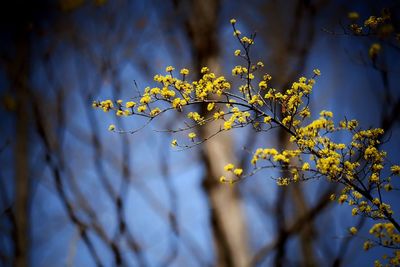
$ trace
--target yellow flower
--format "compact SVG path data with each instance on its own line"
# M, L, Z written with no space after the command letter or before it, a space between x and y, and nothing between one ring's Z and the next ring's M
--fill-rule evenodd
M234 36L238 36L242 33L238 30L235 30L233 34Z
M374 198L372 201L373 204L378 205L380 204L380 200L378 198Z
M156 87L154 89L153 87L150 91L150 94L155 95L162 93L161 92L160 88Z
M241 38L241 42L251 44L255 43L254 42L254 40L245 36L246 37L243 37Z
M150 103L151 99L152 98L148 95L147 94L143 95L144 96L140 99L140 103L145 104L146 104Z
M352 215L354 216L358 214L358 208L353 208L352 211Z
M224 113L225 115L224 111L218 111L220 112L216 112L213 114L213 118L216 120L224 117Z
M184 99L182 99L178 97L179 98L175 98L172 102L172 106L173 108L179 110L177 111L182 111L182 107L187 104L187 101Z
M379 181L379 177L377 173L373 173L369 178L369 181L372 183L378 183Z
M306 171L310 169L310 164L307 162L305 162L302 167L302 170Z
M132 101L128 101L128 103L127 101L125 105L126 107L127 108L133 108L136 104L136 103Z
M272 148L268 149L264 149L263 152L263 153L267 155L271 155L275 156L273 155L278 155L278 151L276 149Z
M290 121L291 123L292 117L290 115L286 116L282 121L282 124L286 126L289 124Z
M233 17L230 21L231 24L235 24L236 23L236 19L233 19Z
M194 139L196 136L197 135L193 132L192 132L188 134L188 136L190 139Z
M176 147L178 144L176 139L175 139L171 141L171 145L172 147Z
M332 118L333 117L333 113L330 111L329 111L324 110L320 112L320 116Z
M314 69L313 71L315 75L320 76L321 74L320 70L318 69Z
M211 104L210 102L207 106L207 110L209 111L213 110L213 109L215 105L215 104L213 101Z
M247 102L252 105L254 104L258 104L259 106L263 106L264 103L263 102L258 95L253 95L251 99Z
M239 168L235 168L237 169L234 169L233 173L238 176L242 175L243 171L243 169Z
M161 111L158 107L156 108L152 110L151 109L150 116L155 116L161 112Z
M266 123L270 123L272 119L270 116L265 116L263 120L265 124Z
M389 184L385 184L384 187L384 189L387 191L391 191L393 189L392 185L388 183Z
M278 154L273 157L273 161L285 163L289 163L290 159L289 161L289 158L288 158L282 154Z
M166 68L166 72L172 72L175 68L171 66L167 66Z
M116 127L115 126L114 124L110 124L108 128L109 131L114 131Z
M228 120L229 121L225 121L224 124L224 130L228 130L232 128L232 121Z
M348 18L352 20L356 20L359 19L359 14L356 12L349 12L348 14Z
M373 16L370 16L366 21L365 19L364 26L369 27L375 29L378 25L379 21L378 21L377 17Z
M306 107L302 109L299 114L302 118L306 118L311 116L311 113L309 108L307 107Z
M352 193L355 198L357 199L361 199L362 198L362 194L356 191L353 191Z
M207 67L202 67L201 72L203 74L209 72L209 68Z
M181 69L180 73L183 75L188 75L189 74L189 70L185 68Z
M277 185L280 186L285 186L289 185L289 181L290 182L288 178L283 178L281 177L277 179Z
M234 164L230 163L226 165L225 164L224 169L226 171L230 171L234 169Z
M124 114L125 113L121 110L118 110L116 113L117 116L123 116Z
M369 50L369 54L370 58L374 59L378 55L381 50L381 45L377 43L373 43L375 44L372 44Z
M240 66L235 66L232 70L232 75L234 76L242 74L243 70L244 69Z
M139 112L143 112L147 110L147 106L143 105L142 105L138 107L137 110Z
M204 124L204 118L200 116L201 115L196 112L188 112L190 113L186 116L189 118L194 120L194 121L199 123L200 124Z
M267 82L265 81L261 81L259 84L260 89L267 89Z
M350 130L354 130L358 125L358 121L356 120L350 120L352 121L348 121L347 125L347 129Z
M113 108L113 102L110 100L104 100L106 101L102 101L100 104L100 105L104 112L108 112L109 110Z
M221 183L226 183L227 181L227 180L225 176L221 176L219 180Z
M95 108L99 107L100 105L101 104L97 101L93 101L92 103L92 107Z
M241 50L235 50L234 54L235 56L239 56L241 54Z
M363 247L365 251L368 251L373 245L371 241L365 241Z
M358 231L356 227L351 227L349 230L349 231L351 234L352 235L358 234L357 233Z
M398 165L394 165L392 166L391 167L391 172L396 175L400 175L400 166Z
M175 91L171 90L168 89L168 87L164 87L161 91L160 89L160 94L165 98L170 98L175 96Z
M362 32L363 28L360 26L354 23L350 25L350 28L353 33L357 35L360 35Z
M341 205L342 204L347 200L348 196L344 194L343 194L339 197L338 201Z

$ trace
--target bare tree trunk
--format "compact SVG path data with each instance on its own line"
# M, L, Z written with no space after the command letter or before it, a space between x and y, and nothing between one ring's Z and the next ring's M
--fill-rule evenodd
M209 198L211 209L210 215L216 254L216 266L221 267L229 267L227 266L240 267L247 266L249 261L249 256L247 244L247 231L244 219L244 216L238 191L234 188L225 185L221 185L218 181L226 164L235 161L232 141L232 137L228 131L220 134L206 142L202 154L203 160L206 165L206 171L204 179L204 188ZM219 54L219 49L217 37L217 27L218 11L220 2L216 0L194 0L188 8L194 12L190 16L187 21L186 27L188 35L192 43L194 66L198 72L205 65L218 74L220 67L218 58ZM217 122L210 123L200 128L200 134L202 138L206 138L220 129L220 124ZM208 112L203 106L202 113Z
M16 123L15 164L15 220L16 224L15 249L15 258L14 265L18 267L28 266L29 232L29 207L28 203L29 199L29 147L28 143L29 105L29 98L27 85L28 77L28 47L25 38L18 39L17 57L13 63L8 66L16 93Z
M293 3L293 10L288 11L293 13L293 19L287 32L281 30L286 27L282 24L287 22L286 18L287 12L280 4L267 4L267 8L273 16L266 18L270 21L268 23L270 26L272 19L277 27L272 27L273 34L269 35L268 42L274 52L271 59L275 67L273 76L277 86L283 91L290 88L291 84L304 69L308 53L314 38L314 7L306 5L301 1L295 0ZM276 225L278 233L285 233L284 229L286 228L285 216L278 212L284 212L284 207L285 203L293 206L294 214L294 218L300 218L306 214L309 209L300 184L293 184L288 188L280 188L278 193L280 200L276 202L277 220ZM313 222L307 223L299 234L299 244L302 255L302 259L301 266L313 267L316 266L316 261L313 246L315 235L313 231ZM275 258L275 266L285 266L287 238L277 248L277 252ZM278 131L278 147L281 149L288 149L291 145L287 132L280 128ZM307 17L306 24L308 27L304 31L308 37L307 41L301 42L299 35L301 31L303 18ZM297 43L299 47L304 46L304 49L300 49L296 50L292 43ZM296 64L291 69L290 65L293 65L292 58L296 59ZM283 170L283 176L287 178L290 174ZM284 14L281 10L285 10Z

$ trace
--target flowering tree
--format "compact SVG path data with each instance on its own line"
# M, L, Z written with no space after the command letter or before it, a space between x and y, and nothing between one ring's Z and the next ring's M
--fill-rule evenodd
M368 250L375 246L382 246L390 249L391 253L382 257L388 265L400 266L400 226L398 218L394 215L388 197L394 186L392 182L393 177L400 175L400 166L389 163L386 159L386 154L380 147L384 130L380 128L360 129L357 120L345 118L336 123L332 111L322 110L317 117L310 110L310 96L317 78L322 73L316 68L310 77L301 77L288 88L275 89L270 86L271 76L264 69L264 62L254 62L250 52L256 35L243 36L236 26L236 19L231 19L233 34L241 47L233 52L243 63L232 68L232 75L242 83L236 88L223 76L218 76L207 67L202 67L200 79L191 81L189 69L181 69L178 74L173 66L168 66L165 70L167 74L159 74L153 77L158 86L146 87L143 94L138 94L128 101L116 100L93 101L93 107L100 108L105 112L114 111L117 116L134 116L145 117L149 122L169 111L184 113L187 118L179 129L168 129L169 132L187 132L187 140L172 140L171 145L179 149L187 149L200 145L220 133L243 127L252 127L254 131L266 133L275 128L279 128L287 133L293 148L281 150L271 147L262 147L248 153L252 168L246 171L240 166L227 162L224 169L226 173L218 178L221 183L232 185L250 177L256 173L268 169L280 169L283 176L274 178L280 186L316 179L326 179L332 183L341 185L340 194L332 194L330 198L340 204L346 203L352 207L352 215L367 217L376 222L370 230L371 237L364 242L364 249ZM349 26L349 32L345 29L343 34L368 35L378 34L389 25L390 16L385 10L381 17L371 17L364 22L364 28L353 22L359 18L357 13L350 13L349 18L353 21ZM198 138L195 130L211 122L218 123L218 129L204 138ZM375 64L381 47L378 43L374 43L369 50L369 56ZM127 132L111 124L108 130L121 133ZM348 235L356 235L359 230L355 227L351 227ZM203 112L199 112L198 106L205 107ZM376 260L376 266L381 266L380 260ZM128 131L134 133L139 130Z

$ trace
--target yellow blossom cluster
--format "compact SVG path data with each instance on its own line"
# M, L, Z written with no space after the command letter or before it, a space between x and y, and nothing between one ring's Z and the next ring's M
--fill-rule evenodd
M377 57L381 50L381 45L378 43L373 43L370 47L369 52L369 56L371 59L375 59Z
M269 160L272 157L270 156L275 156L279 154L277 150L273 148L269 149L268 148L262 149L264 148L258 148L254 154L252 159L251 162L253 165L257 165L256 164L259 159Z
M373 247L378 245L390 248L396 248L391 255L384 255L382 258L390 264L385 266L399 266L400 264L400 235L393 223L389 222L390 223L377 223L372 226L369 231L371 235L375 236L377 241L373 242L370 240L364 241L364 250L368 250ZM376 259L375 266L384 266L380 261Z
M379 16L374 15L367 18L360 22L360 17L359 13L353 11L348 13L348 19L351 21L348 27L350 31L344 30L344 34L352 34L358 36L365 36L378 37L378 39L373 42L369 44L368 55L375 65L378 58L378 55L382 53L384 43L399 36L395 29L395 24L391 20L391 15L388 9L384 8Z
M235 176L236 176L236 179L238 179L242 176L243 172L243 169L241 168L236 168L234 164L230 163L229 163L225 165L224 170L231 173ZM229 179L225 176L221 176L219 180L220 180L221 183L228 183L232 184L237 180L234 180L230 178Z
M229 110L231 111L228 113L232 115L224 122L223 127L224 130L229 130L235 126L242 126L248 122L248 118L251 116L250 112L246 111L242 111L237 107L233 107Z
M254 64L250 57L250 49L254 42L254 36L240 36L240 31L236 29L236 19L231 20L234 33L241 47L233 53L247 64L234 66L231 74L242 82L237 88L232 88L232 84L223 76L218 76L207 67L201 68L199 80L190 81L189 70L184 68L176 75L174 66L166 66L166 75L159 74L154 76L155 87L146 87L142 94L125 103L121 100L93 101L93 107L101 109L105 112L114 111L119 116L142 116L150 120L170 110L181 112L190 120L186 127L178 131L191 131L186 135L190 145L179 142L175 139L170 143L174 147L189 148L206 140L211 137L198 135L192 130L196 126L201 126L215 120L221 126L216 133L250 125L258 131L268 131L274 127L280 127L289 133L292 148L279 151L274 148L257 148L249 161L250 172L229 162L223 169L233 178L220 177L220 182L233 184L267 168L279 168L285 171L285 175L276 179L279 186L289 186L293 182L323 178L330 182L337 182L343 185L342 190L336 195L332 193L331 198L341 204L347 203L352 209L351 213L355 216L364 216L384 222L371 227L371 235L381 241L384 246L398 246L400 226L394 221L392 208L381 196L383 190L389 191L393 190L392 176L400 176L400 165L391 165L389 176L385 170L386 153L380 149L380 139L384 133L382 129L360 130L356 120L345 120L335 123L333 111L323 110L316 116L312 114L308 105L316 77L321 75L321 70L315 69L309 78L301 77L286 88L272 88L270 85L272 78L268 73L262 73L261 68L265 66L261 61ZM363 26L373 28L380 23L378 18L369 18ZM335 134L341 134L351 137L348 143L336 142ZM366 250L374 246L372 240L363 244ZM349 14L350 20L358 20L358 14ZM354 236L358 230L353 226L348 232ZM114 131L116 126L110 125L109 130ZM377 54L375 46L373 53Z
M383 8L381 16L370 16L366 19L364 21L361 25L356 22L360 19L360 15L356 12L353 11L348 13L348 17L351 22L350 27L353 33L359 35L363 33L364 28L369 31L374 30L380 30L385 29L390 21L391 17L387 10Z

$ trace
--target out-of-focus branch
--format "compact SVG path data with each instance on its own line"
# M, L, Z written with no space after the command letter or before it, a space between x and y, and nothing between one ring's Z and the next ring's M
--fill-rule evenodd
M166 220L167 224L169 221L169 215L171 211L165 205L159 198L156 193L143 182L136 179L131 181L132 189L135 190L138 195L154 210L156 215L162 220ZM205 253L200 247L197 243L195 239L191 236L192 231L186 228L185 225L180 225L180 236L181 244L185 246L190 253L201 266L210 266L204 258ZM85 143L90 142L91 138L88 134L80 129L76 128L74 129L70 129L71 134L77 138ZM109 150L106 148L104 152L109 158L111 164L117 168L120 164L119 159L114 155L115 151ZM124 161L124 164L129 164L129 163ZM71 177L70 181L74 177L70 176ZM126 168L127 166L123 167Z
M0 229L2 233L2 236L4 232L4 241L6 242L8 236L6 235L10 234L10 240L13 241L17 240L17 234L16 221L14 212L12 208L12 202L7 195L6 186L4 182L5 177L0 174L0 200L2 204L1 208L2 208L0 215L1 227ZM2 249L0 253L0 259L4 264L4 266L11 266L14 259L9 256L11 255L10 251L7 251L5 247L2 246ZM7 218L10 223L10 228L6 227L6 225L3 226L6 220L3 218Z
M348 236L350 237L343 238L341 243L339 247L340 248L335 257L333 257L332 262L332 267L337 267L344 266L345 261L346 257L346 254L350 246L352 238L352 236ZM365 217L360 217L356 226L357 229L361 229L364 224L365 223L367 218Z
M170 211L168 214L168 218L169 224L171 228L172 234L170 238L170 247L169 245L171 251L169 255L162 261L162 266L169 266L173 264L178 255L179 251L178 243L179 237L179 223L177 219L178 206L177 197L173 184L171 180L170 172L170 168L168 162L168 153L169 152L165 151L160 154L161 172L162 172L164 184L167 190L169 200L170 204Z
M330 195L336 191L336 188L328 187L318 200L316 205L308 209L306 213L299 217L291 224L287 228L282 228L277 238L271 243L263 247L256 253L251 262L250 266L257 266L261 263L265 256L275 249L288 241L291 236L298 233L302 230L305 225L314 220L317 216L321 215L323 210L325 210L330 202Z
M29 58L29 41L27 37L27 33L21 29L17 42L17 57L12 61L8 65L9 76L16 94L16 109L15 150L14 154L15 160L15 225L15 251L14 266L19 267L28 266L29 257L29 194L29 146L28 142L29 134L29 125L30 121L29 114L30 107L28 81L29 71L29 60L27 63L27 58Z
M36 123L39 136L41 138L46 150L45 156L45 160L49 166L52 172L54 179L56 189L59 196L66 210L68 216L71 221L77 228L81 237L83 240L93 258L93 259L98 267L104 266L100 259L96 250L93 244L88 235L88 226L84 222L79 219L74 210L73 206L68 199L65 190L62 180L61 176L61 172L59 168L53 158L53 152L51 148L50 141L47 136L46 131L43 124L43 119L40 112L39 108L37 104L35 104L34 107Z

